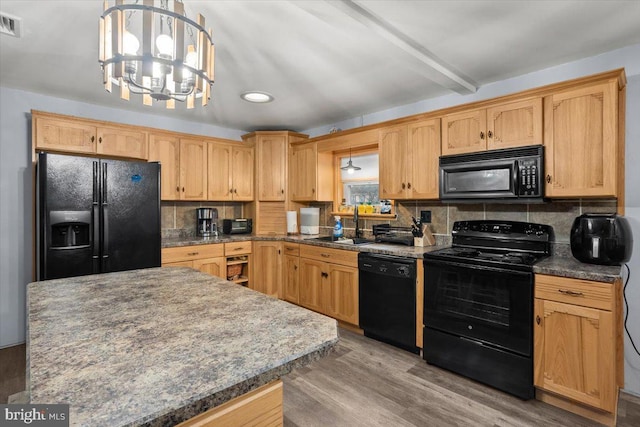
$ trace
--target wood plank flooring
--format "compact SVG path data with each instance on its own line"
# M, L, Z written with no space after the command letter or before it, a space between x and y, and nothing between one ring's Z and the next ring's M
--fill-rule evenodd
M439 368L431 366L418 356L343 329L340 329L341 338L334 353L304 368L296 370L284 378L284 403L285 427L337 426L553 426L599 426L597 423L536 400L525 401ZM640 398L623 393L619 405L618 426L640 426Z

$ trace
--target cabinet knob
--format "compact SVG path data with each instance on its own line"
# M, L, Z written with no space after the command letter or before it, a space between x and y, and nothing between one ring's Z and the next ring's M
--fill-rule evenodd
M178 185L176 188L177 193L178 192L180 192L180 189Z
M485 139L485 135L484 132L481 131L480 134L480 139L483 140Z
M102 143L102 137L99 137L98 142L101 143Z
M315 188L312 188L312 193L315 193Z
M405 183L402 183L401 188L404 190L406 187Z
M294 265L294 270L297 270L298 268L298 266L296 265Z
M541 322L541 319L539 315L537 315L536 318L536 322L539 326Z
M490 129L487 133L487 137L490 138L494 137L493 136L493 134L491 130Z
M234 194L237 194L237 189L234 189L233 193L234 191Z
M325 272L321 272L321 276L326 278L327 276L328 278L328 273Z
M281 189L281 194L284 194L284 189Z
M93 143L95 140L95 136L91 136L91 142Z
M410 189L411 189L411 183L407 183L407 188Z
M183 186L182 188L182 192L185 192L185 188Z
M551 177L548 173L546 177L546 182L549 183L551 183Z

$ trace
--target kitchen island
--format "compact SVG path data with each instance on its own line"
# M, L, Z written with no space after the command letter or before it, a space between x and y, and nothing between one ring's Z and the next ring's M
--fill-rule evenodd
M271 298L221 279L186 268L155 268L37 282L28 285L27 386L31 403L69 403L71 425L114 426L150 425L157 426L174 425L279 379L296 367L302 366L327 354L338 340L336 321L305 309Z

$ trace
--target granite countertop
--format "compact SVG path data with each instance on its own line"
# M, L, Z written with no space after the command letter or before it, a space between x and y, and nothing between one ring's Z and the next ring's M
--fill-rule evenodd
M321 236L313 235L286 235L237 235L225 236L213 239L196 238L192 237L186 238L163 239L163 247L170 247L190 245L218 243L252 240L280 240L297 243L303 243L317 246L362 252L379 253L421 259L425 253L450 246L446 244L440 244L435 246L425 247L408 246L397 244L374 243L361 245L344 244L312 240ZM621 277L621 266L605 266L582 263L573 258L568 248L556 251L554 255L534 265L534 272L537 273L572 278L612 283Z
M338 340L336 320L261 294L218 278L186 268L155 268L38 282L28 284L27 386L31 403L70 403L70 425L114 426L168 426L183 421L235 397L281 377L296 367L302 366L327 354Z

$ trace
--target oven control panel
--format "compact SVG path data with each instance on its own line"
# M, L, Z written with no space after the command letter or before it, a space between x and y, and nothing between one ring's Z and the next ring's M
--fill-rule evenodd
M529 223L513 221L479 220L472 221L456 221L453 226L452 231L453 238L472 237L483 237L488 238L492 237L499 238L502 236L504 238L521 238L526 240L549 241L553 235L552 227L542 224Z

